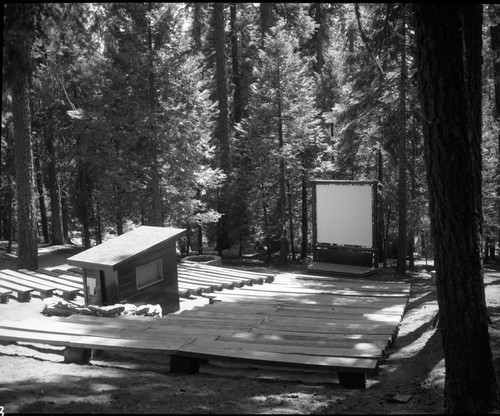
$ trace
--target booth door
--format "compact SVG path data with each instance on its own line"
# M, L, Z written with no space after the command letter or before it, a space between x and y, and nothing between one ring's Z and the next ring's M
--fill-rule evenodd
M85 301L86 305L93 305L102 306L107 305L107 297L105 279L105 271L99 270L85 269Z

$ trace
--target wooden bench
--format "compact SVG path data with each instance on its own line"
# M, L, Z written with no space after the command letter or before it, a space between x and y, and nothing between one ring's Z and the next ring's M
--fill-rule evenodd
M44 281L35 277L26 274L11 270L7 269L2 269L4 270L0 270L0 279L14 283L18 283L32 288L39 293L41 298L53 297L53 293L56 288L48 284Z
M75 299L77 295L83 295L83 280L78 283L66 280L55 273L48 273L45 271L33 271L25 269L20 269L19 272L35 277L40 281L46 282L46 284L54 286L56 290L60 291L62 293L62 297L67 300L71 300Z
M250 280L256 284L261 284L264 282L269 283L273 282L275 275L266 273L256 272L249 271L240 269L228 268L216 266L199 264L186 262L181 265L196 270L205 271L215 275L225 276L236 280L242 278L246 280Z
M232 289L234 286L234 282L224 279L219 279L211 275L207 275L200 273L195 273L191 272L187 269L179 267L178 270L178 280L184 279L188 281L199 282L203 284L208 284L213 286L215 290L219 291L223 289Z
M29 302L31 298L31 294L34 290L33 288L20 284L11 282L11 281L4 279L0 276L0 284L3 289L12 292L10 296L16 297L19 302ZM13 296L12 293L17 293Z

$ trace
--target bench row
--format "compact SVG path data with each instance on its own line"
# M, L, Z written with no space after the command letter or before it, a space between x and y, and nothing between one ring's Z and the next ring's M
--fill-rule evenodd
M0 294L5 294L16 297L18 301L25 302L31 300L31 292L38 292L41 298L52 297L55 291L62 293L63 299L72 300L79 294L83 294L83 289L82 284L57 274L46 271L38 271L22 270L16 271L3 268L0 272ZM7 302L8 298L2 300Z

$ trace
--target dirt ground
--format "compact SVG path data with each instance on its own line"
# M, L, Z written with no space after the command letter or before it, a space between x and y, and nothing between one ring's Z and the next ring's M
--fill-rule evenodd
M402 278L395 275L393 269L382 269L372 280L398 280L412 283L411 297L396 341L389 351L390 356L381 364L377 375L369 377L366 390L346 389L340 386L335 374L290 370L285 368L257 366L251 367L214 361L202 365L199 374L190 375L169 374L169 358L159 355L130 354L107 352L91 361L91 365L64 364L63 359L63 347L25 343L0 345L0 405L6 415L13 413L154 413L279 414L363 414L428 414L444 412L444 363L439 332L434 325L438 307L435 287L431 283L430 273L421 267ZM485 282L487 302L492 321L490 326L491 344L497 376L500 381L500 267L485 266ZM25 317L51 319L41 314L44 304L41 299L33 298L29 303L20 303L13 299L6 304L0 304L0 319L21 319ZM41 248L39 254L39 267L65 266L66 258L76 253L70 246ZM304 273L305 265L293 265L283 268L255 261L244 264L252 271ZM0 251L0 268L15 268L15 257ZM190 308L207 300L198 298L181 302L181 309Z

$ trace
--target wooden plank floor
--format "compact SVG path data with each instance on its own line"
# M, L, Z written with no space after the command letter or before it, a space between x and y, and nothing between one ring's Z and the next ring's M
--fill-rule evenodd
M74 315L66 318L56 317L19 321L0 321L0 340L17 340L87 348L164 352L183 359L213 359L333 371L342 374L368 374L376 372L379 362L388 346L395 340L410 292L410 285L397 282L377 282L364 279L339 279L308 275L281 274L274 277L274 283L238 288L211 293L214 303L158 318L123 316L114 319L80 315Z

